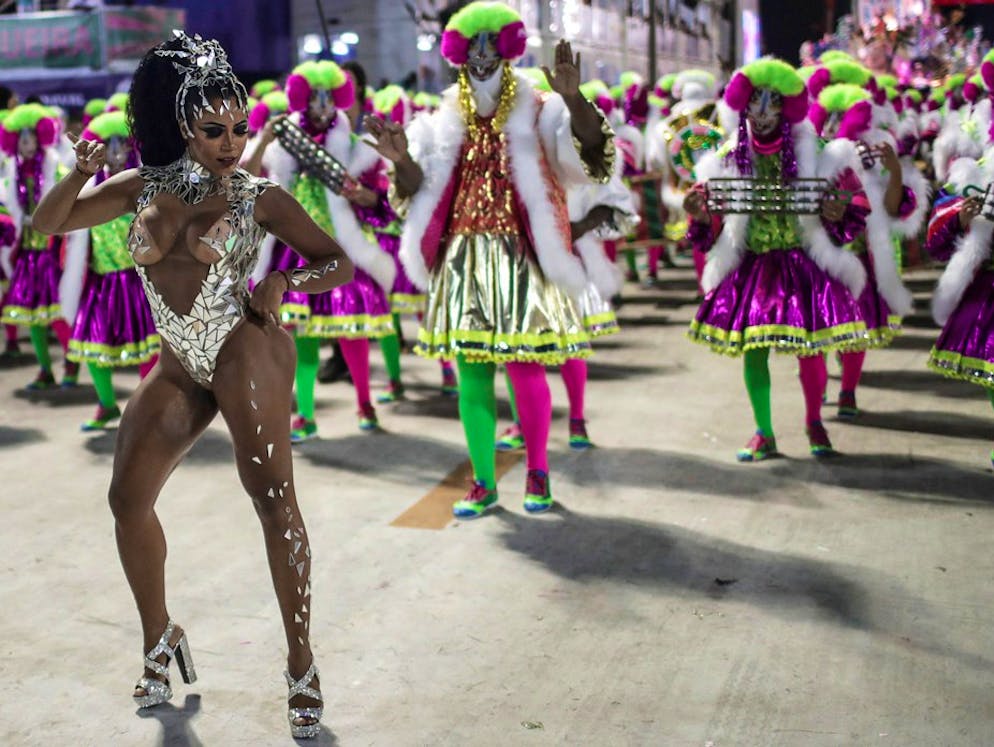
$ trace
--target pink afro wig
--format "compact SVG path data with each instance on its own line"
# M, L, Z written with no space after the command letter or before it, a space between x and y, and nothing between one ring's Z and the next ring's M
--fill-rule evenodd
M826 67L820 67L812 74L807 83L807 87L811 97L816 99L823 89L831 83L831 73Z
M523 22L518 21L505 25L498 33L495 45L498 53L503 60L512 61L517 59L524 55L526 48L527 35L526 28ZM443 32L441 41L440 50L444 59L454 66L461 66L467 62L471 40L455 29L448 29Z
M253 108L249 114L248 120L249 128L253 131L258 132L264 127L268 121L270 114L270 109L263 101L259 101Z
M986 86L989 91L994 91L994 61L985 60L980 67L980 74Z
M872 123L873 111L870 101L859 101L849 108L842 117L835 138L839 139L858 140L860 136L870 129ZM828 112L816 101L810 108L809 118L819 135L823 134L824 127L828 119Z

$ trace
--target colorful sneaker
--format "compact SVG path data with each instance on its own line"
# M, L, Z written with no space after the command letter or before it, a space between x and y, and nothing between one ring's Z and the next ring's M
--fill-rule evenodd
M458 382L454 371L451 367L442 368L442 381L441 390L443 395L453 397L458 396Z
M496 442L496 450L505 452L519 450L524 448L524 439L519 424L515 423L504 431Z
M554 501L551 495L549 476L546 472L539 470L529 470L526 477L526 488L523 506L526 512L534 514L546 512L552 508Z
M856 418L860 413L857 405L854 391L840 391L838 402L838 416L840 419L849 420Z
M569 445L571 449L579 451L587 450L594 447L586 431L584 419L570 419L569 424Z
M359 418L359 429L362 431L371 431L379 429L379 422L374 407L369 403L362 404L358 412Z
M744 448L740 449L737 453L736 457L739 462L758 462L776 456L778 453L775 438L774 436L766 437L761 431L757 431Z
M463 499L453 504L453 514L457 519L470 520L478 518L495 505L498 500L498 491L488 489L483 481L473 481L471 489Z
M644 289L653 289L659 287L660 282L657 276L653 275L648 275L641 281L641 287Z
M78 362L70 361L65 361L64 375L60 387L64 389L75 388L78 384L80 365Z
M828 434L820 420L807 426L806 431L808 438L810 451L812 455L820 458L834 456L836 453L830 441Z
M110 424L121 417L121 411L117 405L110 408L105 408L102 406L98 406L95 417L81 425L81 431L85 432L89 432L106 430Z
M317 425L315 420L306 419L299 415L292 420L290 438L292 444L302 443L312 439L317 438Z
M405 391L402 383L399 380L390 382L386 391L377 397L377 403L384 404L393 403L405 399Z
M30 391L41 391L49 389L55 386L56 383L53 375L50 370L41 369L38 374L35 380L30 383L25 388Z

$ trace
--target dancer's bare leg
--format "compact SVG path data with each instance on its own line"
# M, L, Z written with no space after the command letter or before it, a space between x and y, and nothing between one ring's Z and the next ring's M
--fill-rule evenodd
M165 538L154 508L159 492L169 475L216 414L217 409L211 394L193 382L170 353L165 351L158 366L143 380L129 401L118 431L109 500L115 523L115 530L120 558L138 608L143 631L143 654L155 646L168 622L164 588ZM176 629L173 641L177 640L183 631ZM147 669L145 677L159 677ZM144 690L138 688L135 695L145 695Z
M283 620L289 650L288 669L294 680L303 677L313 660L309 640L311 601L310 580L311 552L305 528L296 500L293 478L289 433L293 379L295 367L295 347L292 338L281 328L245 323L232 336L222 351L214 379L214 395L232 436L239 475L261 521L272 577ZM295 707L317 706L317 702L300 695L290 703Z

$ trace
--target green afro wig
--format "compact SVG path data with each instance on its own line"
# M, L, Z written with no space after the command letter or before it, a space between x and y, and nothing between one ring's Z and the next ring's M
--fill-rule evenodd
M346 83L346 75L338 65L329 61L308 61L299 65L292 71L292 75L298 75L304 78L313 90L333 90L340 87Z
M843 60L844 61L855 61L855 58L850 54L841 50L828 50L820 55L819 60L823 65L831 62Z
M497 34L507 25L521 21L520 15L502 2L472 2L454 14L445 27L445 31L456 31L466 39L471 39L481 33L488 33Z
M948 77L945 84L946 90L960 89L964 86L967 80L966 74L962 73L956 73Z
M869 82L872 77L871 71L856 61L838 60L824 64L831 76L831 83L836 84L845 83L860 86L864 86Z
M520 72L530 81L535 89L544 92L552 91L544 72L539 68L531 67L529 68L520 68Z
M127 139L131 135L126 114L123 110L102 113L89 122L83 135L87 139L98 139L106 144L111 138L116 137ZM96 137L87 137L88 132Z
M119 92L112 95L107 101L107 105L105 110L110 111L116 110L121 111L126 111L129 97L128 93L124 92Z
M250 93L254 98L261 100L265 95L278 89L279 85L276 80L268 79L258 80L251 88Z
M601 79L593 79L580 84L580 93L588 100L593 101L599 96L610 96L610 92L606 84Z
M824 110L830 113L845 112L858 102L867 101L873 98L868 91L856 85L844 83L828 85L818 96L818 103Z
M82 112L89 117L94 117L104 112L107 105L107 100L103 98L97 98L87 101Z
M740 71L750 82L754 88L767 88L775 91L785 96L797 96L805 90L805 83L796 70L789 64L779 59L771 57L765 57L743 66Z
M44 105L32 103L19 105L10 112L3 122L3 128L9 132L19 132L26 129L34 130L42 120L53 120L52 112Z

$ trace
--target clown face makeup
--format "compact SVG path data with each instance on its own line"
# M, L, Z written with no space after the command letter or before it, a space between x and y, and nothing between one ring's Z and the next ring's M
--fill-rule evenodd
M113 175L124 170L127 164L129 152L129 148L127 142L121 137L113 136L107 145L105 155L106 163L109 173Z
M475 80L480 81L491 78L499 68L502 60L496 48L496 36L489 33L482 33L473 38L470 44L469 56L466 63L470 77Z
M746 112L747 120L754 136L764 137L775 133L780 125L783 105L782 96L778 92L764 88L757 88L752 92Z
M833 112L828 114L822 128L822 137L826 139L834 139L838 132L841 123L842 117L841 113Z
M330 91L323 90L313 92L310 98L308 106L307 115L311 124L320 130L327 129L334 119L336 112L335 104Z
M38 139L36 134L33 130L25 129L21 131L18 140L18 154L21 159L29 159L34 157L38 150Z

